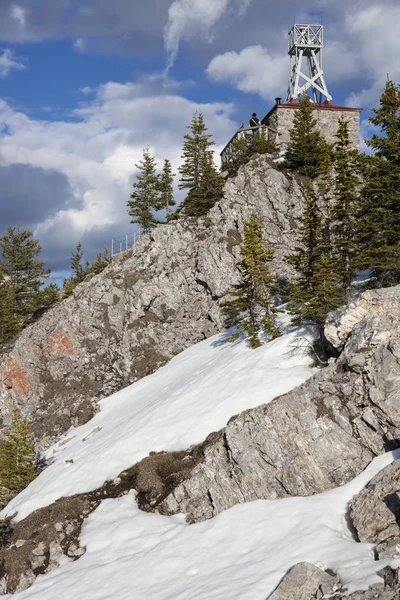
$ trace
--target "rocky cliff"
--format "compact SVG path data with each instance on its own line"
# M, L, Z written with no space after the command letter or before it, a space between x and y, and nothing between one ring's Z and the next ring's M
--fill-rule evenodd
M0 429L10 424L10 409L14 401L30 423L38 448L46 447L70 427L85 422L92 417L100 399L146 375L187 347L221 330L223 326L219 305L220 300L237 280L237 266L244 222L254 210L263 222L266 241L276 250L275 269L281 278L288 274L288 267L282 259L295 244L295 236L302 205L302 191L295 179L289 179L273 168L266 157L258 157L242 168L237 177L227 182L223 198L204 218L178 221L158 227L151 235L143 238L130 250L113 258L111 265L101 274L78 286L72 296L47 313L41 320L24 331L11 351L2 357L0 365Z

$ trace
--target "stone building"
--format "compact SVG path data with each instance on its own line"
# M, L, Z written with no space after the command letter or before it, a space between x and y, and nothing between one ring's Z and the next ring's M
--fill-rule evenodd
M348 121L350 138L353 147L358 149L360 145L360 114L362 109L337 106L330 103L313 104L314 114L321 132L328 142L332 143L336 141L335 135L338 129L338 121L342 116ZM280 149L285 149L289 139L289 131L293 126L293 119L295 111L299 109L299 103L292 102L285 104L280 103L280 98L277 98L274 106L262 120L262 124L272 130L276 131L276 141Z

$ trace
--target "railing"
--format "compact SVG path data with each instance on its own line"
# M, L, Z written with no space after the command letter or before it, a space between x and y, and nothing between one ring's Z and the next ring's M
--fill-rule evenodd
M261 125L260 127L256 128L242 128L238 129L226 145L220 154L222 167L228 162L232 155L234 151L234 142L239 139L245 138L247 132L253 133L261 130L261 134L266 136L268 140L276 140L278 134L277 130L265 125Z
M111 245L111 257L115 255L125 251L132 247L144 234L140 229L139 229L131 233L123 235L118 237L112 238Z

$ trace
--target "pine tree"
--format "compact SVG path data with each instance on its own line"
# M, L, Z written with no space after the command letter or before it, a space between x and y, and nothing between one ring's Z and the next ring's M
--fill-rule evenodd
M15 496L26 487L35 479L38 474L35 467L35 458L36 456L33 444L30 441L30 434L28 425L26 419L22 418L16 406L14 404L12 415L12 430L7 434L6 439L0 446L0 504L5 505Z
M224 182L223 178L216 170L213 160L213 153L209 151L202 159L201 170L201 175L198 187L191 190L182 205L185 214L191 216L199 216L204 215L214 206L216 202L222 198Z
M158 182L158 189L160 194L159 199L158 209L166 209L166 217L168 218L170 214L170 207L175 206L174 193L173 189L173 185L175 174L172 173L172 167L170 161L167 159L165 159L162 173L159 175Z
M321 209L320 240L320 244L321 252L327 256L332 256L332 217L333 195L334 182L333 167L334 160L333 155L333 149L331 145L322 137L321 150L321 162L319 166L317 185L318 193L318 202Z
M149 148L143 149L143 157L139 164L134 165L140 170L133 185L134 190L130 196L131 200L127 200L128 212L131 218L131 223L137 223L145 234L149 234L157 223L152 211L159 207L159 201L158 178L156 174L156 166L155 159L150 155Z
M239 284L235 285L231 293L232 299L225 302L221 305L223 310L227 315L227 326L237 325L239 329L247 333L251 348L256 348L263 344L259 336L260 329L272 337L279 335L274 318L273 304L271 292L276 282L275 278L270 271L270 264L274 255L273 250L266 248L264 243L261 224L253 212L249 221L244 223L244 242L241 248L241 255L242 259L239 265L241 280Z
M312 104L307 95L300 100L300 108L295 110L293 121L293 128L289 130L290 138L286 151L285 160L281 165L285 168L296 171L302 174L314 178L319 174L322 154L322 136L318 128L316 119L314 118Z
M366 143L375 153L366 157L361 161L361 170L364 181L360 194L357 218L357 242L360 250L356 262L358 268L369 268L374 270L379 285L391 285L400 281L400 86L389 80L380 100L380 108L373 110L375 116L368 119L374 126L380 128L380 133L376 133Z
M336 136L337 140L334 151L334 162L335 168L333 202L330 215L333 246L333 254L336 259L343 286L346 287L350 284L351 278L354 272L353 261L356 248L354 241L355 219L355 209L358 196L358 189L359 179L356 173L356 166L357 154L351 147L348 123L342 116L339 121L339 126Z
M185 135L182 155L183 163L179 168L180 178L179 189L188 189L190 191L199 187L202 175L202 171L209 148L216 143L210 139L213 136L207 133L208 130L205 124L203 113L195 114L190 124L187 128L190 130L190 134Z
M32 232L13 227L8 227L7 234L0 238L0 247L2 251L2 272L13 291L15 304L15 312L21 319L22 323L28 322L31 317L43 307L42 303L43 295L41 291L43 280L49 277L51 271L45 267L45 263L37 258L41 251L41 247L38 240L32 239Z
M15 298L13 289L4 278L0 269L0 352L5 348L6 343L13 339L19 332L21 328L21 324L16 312Z

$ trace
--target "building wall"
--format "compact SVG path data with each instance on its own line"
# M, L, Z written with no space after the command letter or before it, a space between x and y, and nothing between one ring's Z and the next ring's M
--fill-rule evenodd
M330 144L336 141L335 135L338 129L338 121L342 115L349 123L349 128L350 140L354 148L360 148L360 110L350 109L342 107L315 108L313 112L322 133ZM287 145L290 136L289 131L293 126L293 120L295 112L298 108L286 105L277 105L263 121L263 123L277 130L278 134L277 142L282 149Z

